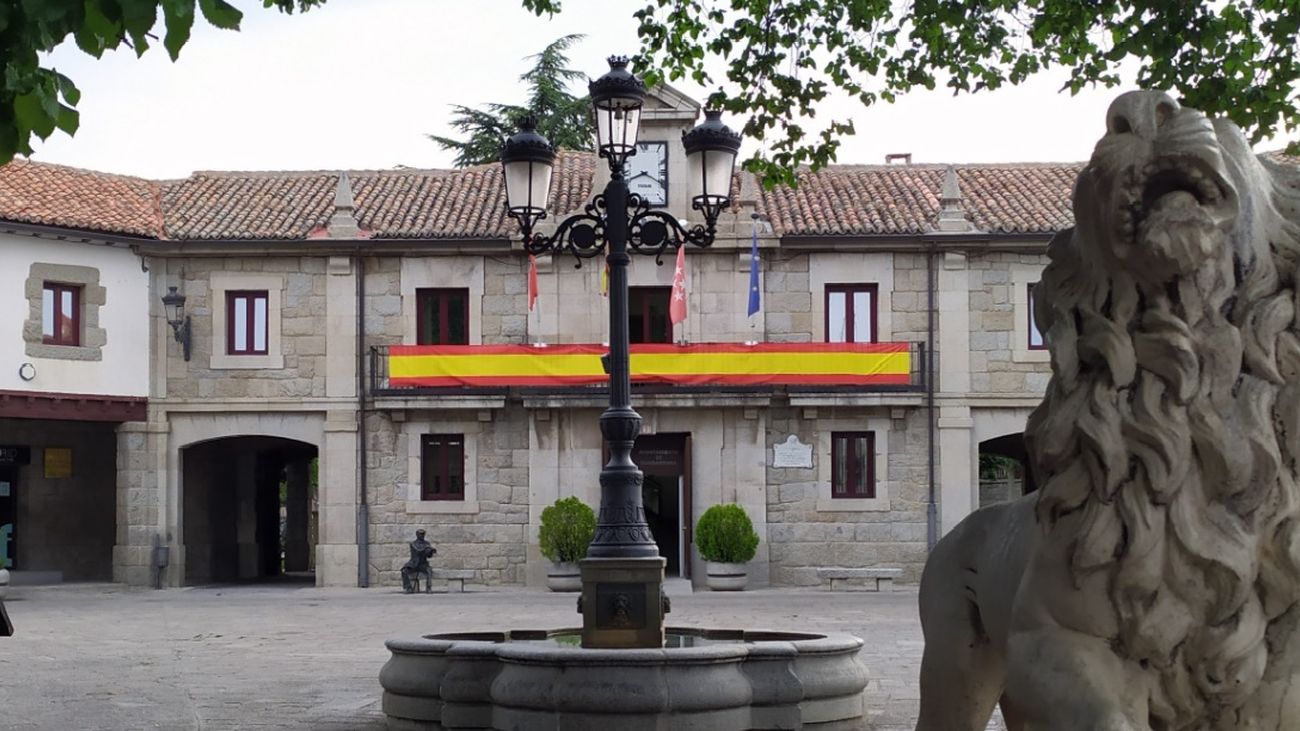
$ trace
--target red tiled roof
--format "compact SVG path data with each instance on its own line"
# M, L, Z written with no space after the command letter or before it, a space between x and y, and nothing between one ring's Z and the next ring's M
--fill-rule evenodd
M946 167L941 165L890 165L886 166L832 166L817 172L800 172L798 187L762 191L760 207L772 222L777 235L916 235L934 230L940 206L939 198ZM1070 202L1072 187L1083 163L956 165L964 211L978 230L993 233L1051 233L1073 224Z
M339 174L334 171L276 172L198 172L183 180L158 182L22 160L0 169L0 219L176 240L303 240L317 235L330 218ZM781 188L758 192L757 210L768 215L778 236L915 235L934 230L945 165L896 165L892 166L833 166L817 172L800 172L798 189ZM486 165L454 170L349 171L358 223L374 239L504 238L515 232L515 224L504 217L502 182L498 165ZM957 165L964 209L978 230L999 234L1050 233L1072 224L1070 193L1081 163L1042 164ZM578 211L591 196L597 160L592 153L561 152L553 178L551 211Z
M0 220L157 238L162 230L162 215L159 202L159 184L153 181L19 159L0 167Z

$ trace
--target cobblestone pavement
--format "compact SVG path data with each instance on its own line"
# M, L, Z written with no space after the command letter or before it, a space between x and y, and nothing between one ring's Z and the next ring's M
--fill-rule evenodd
M383 639L434 632L578 626L574 595L519 589L407 596L394 589L320 589L305 585L210 587L153 591L86 584L12 588L6 603L18 634L0 640L0 729L308 729L378 731L384 728L377 674L388 656ZM878 731L911 730L918 708L917 676L922 648L914 589L879 594L777 589L729 593L691 592L684 585L673 588L672 625L850 632L868 641L862 654L870 672L868 728Z

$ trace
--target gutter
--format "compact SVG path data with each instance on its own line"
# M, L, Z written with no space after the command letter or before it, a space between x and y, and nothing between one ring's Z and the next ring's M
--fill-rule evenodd
M365 260L358 249L353 259L355 268L357 308L356 318L357 428L357 446L359 495L356 517L356 530L358 550L358 587L365 588L369 587L368 574L369 533L368 496L367 444L365 428L366 404L365 353L364 346L365 324Z
M929 551L933 550L938 540L938 528L936 494L937 487L936 470L936 447L935 442L937 430L935 400L935 352L936 282L934 261L938 247L932 243L926 255L927 267L927 325L925 362L925 391L927 422L927 437L928 455L927 459L928 489L928 497L926 506L927 526L927 546Z

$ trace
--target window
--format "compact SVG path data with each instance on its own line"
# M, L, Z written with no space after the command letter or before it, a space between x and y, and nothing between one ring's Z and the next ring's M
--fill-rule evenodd
M42 299L42 343L51 345L80 346L80 322L81 286L46 282L43 286Z
M464 472L464 435L423 435L421 441L421 500L465 500Z
M826 299L826 342L837 343L874 343L877 337L876 316L877 286L873 284L828 284L825 289Z
M467 304L469 298L468 289L448 288L425 288L416 290L417 304L417 345L459 345L468 344L469 321Z
M832 437L832 498L875 498L874 452L874 432L833 432Z
M237 291L226 291L227 351L228 355L266 355L268 351L268 291Z
M1028 347L1032 350L1042 350L1047 349L1043 335L1039 330L1034 315L1034 290L1037 283L1028 283L1027 288L1028 316Z
M629 343L672 343L672 324L670 318L670 309L671 287L631 287L629 291Z

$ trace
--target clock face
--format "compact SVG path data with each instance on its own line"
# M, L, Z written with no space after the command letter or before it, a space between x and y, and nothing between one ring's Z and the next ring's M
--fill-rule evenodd
M667 204L668 167L667 162L667 142L638 142L636 152L627 160L626 175L630 193L638 194L653 206L662 206Z

